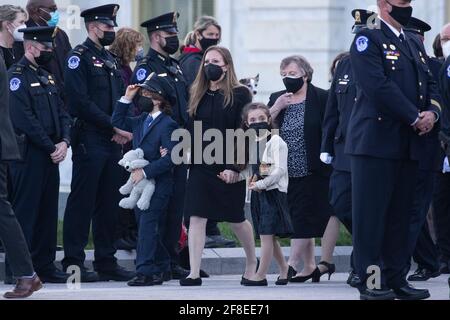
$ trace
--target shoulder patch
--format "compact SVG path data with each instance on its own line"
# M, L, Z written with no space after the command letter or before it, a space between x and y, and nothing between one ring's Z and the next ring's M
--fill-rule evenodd
M137 70L136 75L138 81L141 81L145 79L146 78L147 70L143 68L141 68Z
M447 68L447 75L449 79L450 77L450 64Z
M68 60L68 67L73 70L78 68L80 63L80 58L77 56L71 56Z
M20 88L21 82L22 81L18 78L12 78L10 81L10 89L12 92L16 91Z
M356 48L358 52L362 52L366 51L369 46L369 39L365 36L359 36L356 40L355 42Z

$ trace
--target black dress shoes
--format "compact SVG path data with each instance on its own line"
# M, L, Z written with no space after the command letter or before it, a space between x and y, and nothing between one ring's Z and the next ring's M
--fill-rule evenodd
M97 271L99 278L100 281L112 281L123 282L128 281L134 278L136 273L128 271L123 268L119 266L116 266L116 267L112 269L98 270Z
M42 282L42 283L46 283L61 284L66 283L69 277L69 274L63 272L57 269L56 269L52 271L47 273L48 272L42 273L38 273L38 276Z
M358 275L352 270L349 274L349 276L347 280L347 284L352 287L355 288L356 288L361 285L361 281Z
M91 271L85 268L82 268L81 271L81 282L84 283L89 283L98 282L100 278L99 277L98 273L94 271Z
M426 299L430 297L430 294L428 290L424 289L417 289L408 284L409 285L407 285L401 288L396 289L392 289L396 296L396 299L403 300L422 300Z
M195 279L189 278L179 279L180 286L201 286L202 284L202 279L200 278Z
M164 281L163 276L163 274L159 274L161 275L154 275L153 278L153 284L156 285L162 285Z
M433 271L435 272L425 269L418 269L413 273L415 274L410 275L407 280L410 281L426 281L430 279L430 278L434 278L439 277L441 273L438 271Z
M396 295L393 290L387 290L369 289L365 288L365 289L360 290L360 300L376 301L389 300L395 300L396 296Z
M288 284L289 280L286 278L287 279L282 279L279 277L278 276L276 283L275 281L275 285L279 286L283 286Z
M133 287L140 287L151 286L155 285L155 280L153 276L146 276L141 274L137 274L133 279L127 282L127 285Z
M259 281L255 281L247 279L244 279L242 285L245 286L253 287L258 286L268 286L267 278Z
M184 279L188 276L190 272L187 270L178 265L174 266L172 266L171 271L171 279L178 280Z

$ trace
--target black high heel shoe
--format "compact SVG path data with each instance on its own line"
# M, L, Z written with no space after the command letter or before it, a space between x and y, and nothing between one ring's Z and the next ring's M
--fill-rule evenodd
M243 276L242 276L240 284L244 286L246 285L246 282L247 284L250 280L246 278ZM256 272L258 271L260 265L260 261L257 257L257 261Z
M332 279L331 278L331 275L335 273L336 269L336 268L335 264L331 264L327 262L323 261L322 261L317 265L322 265L326 267L328 269L325 271L320 273L320 276L324 276L323 275L328 273L328 280Z
M293 267L289 265L287 279L288 277L288 281L289 280L296 276L297 272Z
M317 283L320 282L320 278L321 274L319 269L317 266L316 269L310 275L306 276L297 276L290 279L289 282L296 283L303 283L311 279L313 283Z

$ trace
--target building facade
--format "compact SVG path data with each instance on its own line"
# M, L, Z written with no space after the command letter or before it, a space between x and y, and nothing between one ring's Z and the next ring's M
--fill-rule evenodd
M353 38L351 31L353 21L350 12L355 8L376 10L376 0L203 0L56 0L61 14L60 27L68 33L73 46L85 40L86 34L83 23L79 16L80 11L89 7L113 2L120 4L121 8L118 15L118 25L139 29L140 22L169 11L179 11L181 15L179 22L181 38L190 30L197 17L206 14L215 16L223 28L222 45L228 47L232 52L239 78L245 78L260 74L259 92L255 100L267 103L270 93L283 89L283 85L279 75L279 64L282 58L294 54L303 55L309 60L315 71L313 81L317 86L328 89L329 83L329 70L331 62L338 53L348 50ZM434 29L427 34L426 46L431 55L431 44L443 25L450 20L450 0L415 0L413 3L415 16L428 22ZM70 181L69 169L63 169L62 179L64 185ZM0 4L13 3L25 6L26 0L5 1L0 0Z

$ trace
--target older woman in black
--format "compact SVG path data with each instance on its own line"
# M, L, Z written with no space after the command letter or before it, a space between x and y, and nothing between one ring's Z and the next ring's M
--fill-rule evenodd
M222 159L217 159L211 164L202 153L212 143L203 139L193 139L191 147L191 164L186 192L185 216L190 216L189 240L190 268L190 275L185 279L180 280L181 286L188 286L201 285L202 281L199 274L202 253L205 242L205 230L208 219L220 222L229 222L244 248L247 258L246 270L244 274L245 279L254 276L257 264L252 226L245 218L244 210L246 189L245 181L239 182L239 169L232 163L227 162L226 142L223 145L224 151ZM225 133L227 129L235 130L241 127L241 116L244 106L251 102L252 98L248 89L240 85L235 74L232 58L228 49L222 47L212 46L205 52L198 75L191 89L189 111L191 119L188 130L194 138L194 126L202 125L202 134L211 129L218 130L225 141Z
M331 169L320 161L320 152L322 132L322 124L328 95L326 91L316 87L311 84L313 69L304 57L298 56L291 56L283 60L280 68L284 83L287 90L272 94L269 104L272 117L278 124L281 138L288 144L288 169L289 177L288 200L294 231L291 242L291 252L289 260L289 278L293 277L290 282L304 282L310 279L318 283L322 274L334 268L326 263L324 270L320 270L316 265L314 257L314 238L323 236L332 213L332 209L328 200L329 178ZM304 270L298 273L294 271L301 259L304 264Z

